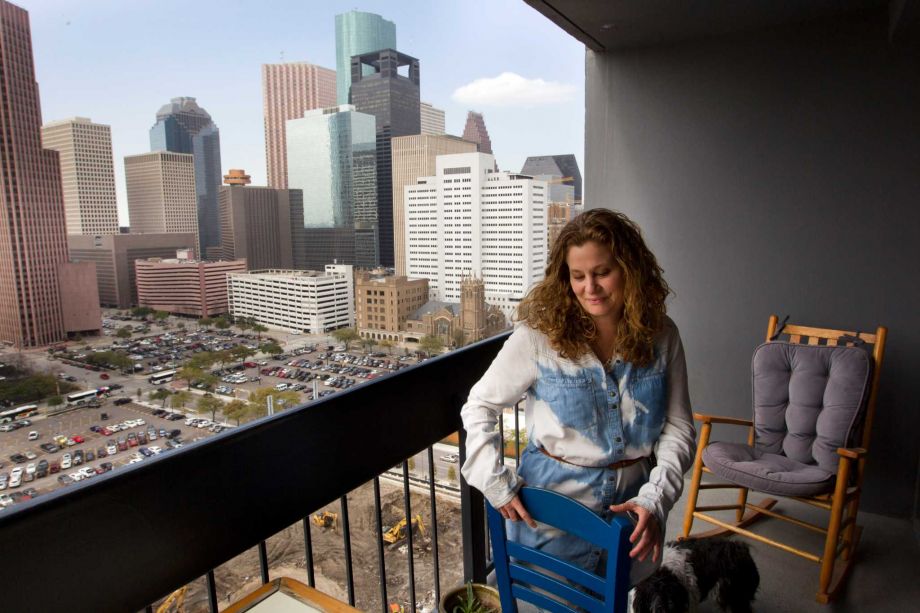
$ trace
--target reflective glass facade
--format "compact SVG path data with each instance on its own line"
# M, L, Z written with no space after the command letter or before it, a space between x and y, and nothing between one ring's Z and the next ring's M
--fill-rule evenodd
M357 112L349 105L307 111L301 119L289 120L286 127L287 143L288 186L303 190L304 228L354 227L357 204L364 211L375 208L374 195L366 187L376 182L376 170L368 161L370 151L375 151L375 120L373 116Z
M385 20L380 15L358 11L352 11L336 16L336 97L338 105L351 103L349 96L351 81L350 65L352 57L385 48L396 48L396 28L393 22ZM369 74L373 71L369 66L364 73Z

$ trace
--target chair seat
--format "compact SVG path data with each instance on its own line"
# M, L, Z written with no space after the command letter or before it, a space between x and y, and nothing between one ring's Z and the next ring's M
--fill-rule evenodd
M816 466L802 463L781 455L763 452L747 445L722 442L708 444L703 453L703 463L717 475L734 483L759 491L784 496L810 496L832 492L836 476Z

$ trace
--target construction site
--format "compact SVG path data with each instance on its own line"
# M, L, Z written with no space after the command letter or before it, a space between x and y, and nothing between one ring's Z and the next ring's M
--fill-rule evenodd
M373 483L368 483L347 495L355 607L367 611L382 611L378 550L378 540ZM381 510L387 598L387 610L397 613L411 611L407 529L410 522L406 517L402 484L381 478ZM348 602L346 559L340 501L311 513L308 519L312 544L315 588L343 602ZM410 513L413 535L413 558L416 608L420 611L436 611L433 525L428 490L412 487ZM459 497L438 493L436 506L440 585L442 591L462 584L462 540ZM287 577L308 584L303 522L299 522L266 540L270 578ZM224 608L261 586L258 549L255 547L215 569L215 582L219 609ZM153 608L158 613L202 613L208 611L206 583L203 577L172 594Z

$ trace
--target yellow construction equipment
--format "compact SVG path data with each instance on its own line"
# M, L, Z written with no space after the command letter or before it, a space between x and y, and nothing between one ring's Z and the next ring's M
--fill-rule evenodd
M175 613L181 613L186 593L189 587L186 585L170 594L158 608L157 607L156 613L166 613L171 610L171 606L175 603Z
M389 544L396 543L406 538L406 533L407 519L403 518L398 523L387 530L383 533L382 537L385 542ZM427 537L421 515L419 514L412 518L412 527L423 538Z
M314 525L324 528L331 528L335 531L337 531L337 523L338 517L336 513L325 511L313 515L312 518Z

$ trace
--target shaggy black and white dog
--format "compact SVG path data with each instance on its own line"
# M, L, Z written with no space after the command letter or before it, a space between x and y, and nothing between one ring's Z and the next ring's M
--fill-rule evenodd
M748 613L752 611L751 605L759 585L759 573L746 544L722 538L668 542L665 547L661 568L637 585L630 595L632 613L680 613L696 611L698 604L706 599L711 590L715 592L715 598L722 610L734 613Z

